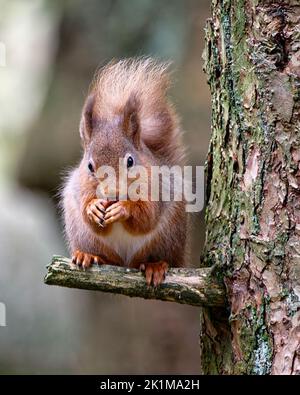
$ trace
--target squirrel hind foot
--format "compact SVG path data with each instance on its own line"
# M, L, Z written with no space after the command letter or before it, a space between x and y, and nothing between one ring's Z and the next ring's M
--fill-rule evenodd
M106 263L102 257L86 253L79 250L76 250L72 255L72 263L81 268L85 269L89 268L92 264L95 264L102 265Z
M160 261L158 262L154 262L144 263L140 264L139 269L144 273L146 280L146 282L148 286L152 285L156 287L161 284L164 280L169 267L166 261Z

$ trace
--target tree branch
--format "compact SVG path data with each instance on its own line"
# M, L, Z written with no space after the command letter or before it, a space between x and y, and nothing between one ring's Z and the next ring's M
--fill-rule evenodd
M156 288L147 286L143 274L137 270L107 265L101 266L94 265L86 271L78 268L71 263L70 259L59 256L54 256L44 280L46 284L53 285L99 291L125 295L132 297L141 297L147 299L156 299L197 306L224 306L225 302L225 291L222 283L216 277L212 275L212 268L201 268L197 269L181 268L173 268L168 271L164 283Z

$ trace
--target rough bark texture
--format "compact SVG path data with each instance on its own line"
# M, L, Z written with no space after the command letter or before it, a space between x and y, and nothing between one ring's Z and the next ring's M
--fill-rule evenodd
M143 274L137 270L107 265L103 266L93 266L86 271L80 269L71 263L70 259L58 256L54 256L52 262L48 267L48 272L45 278L46 284L106 292L134 297L141 297L147 299L155 299L197 306L224 306L225 302L225 292L223 284L218 279L213 272L213 268L192 269L182 268L170 269L167 274L164 283L157 287L147 286Z
M224 0L213 0L212 5L212 16L207 25L205 64L212 95L212 136L207 165L208 188L206 220L207 224L206 247L204 255L204 265L217 264L220 273L224 275L230 308L230 313L203 308L201 320L201 360L203 373L232 374L300 374L300 144L300 124L299 120L300 90L300 1Z

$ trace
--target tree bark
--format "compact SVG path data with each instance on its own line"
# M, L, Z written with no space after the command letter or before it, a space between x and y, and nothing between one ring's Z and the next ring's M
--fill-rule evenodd
M212 18L208 21L206 36L205 65L212 96L212 136L207 163L207 179L206 244L203 258L205 265L216 264L225 281L230 310L204 308L201 314L201 367L204 374L300 374L300 161L300 124L299 120L300 94L300 5L298 0L281 1L253 0L213 0L212 5Z

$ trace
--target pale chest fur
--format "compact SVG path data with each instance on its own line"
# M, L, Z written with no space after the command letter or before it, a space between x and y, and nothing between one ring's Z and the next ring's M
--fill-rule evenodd
M111 232L107 235L101 237L102 242L117 253L122 259L127 266L130 263L135 254L142 249L142 247L153 237L152 233L145 235L133 235L125 230L122 224L117 222L113 224Z

